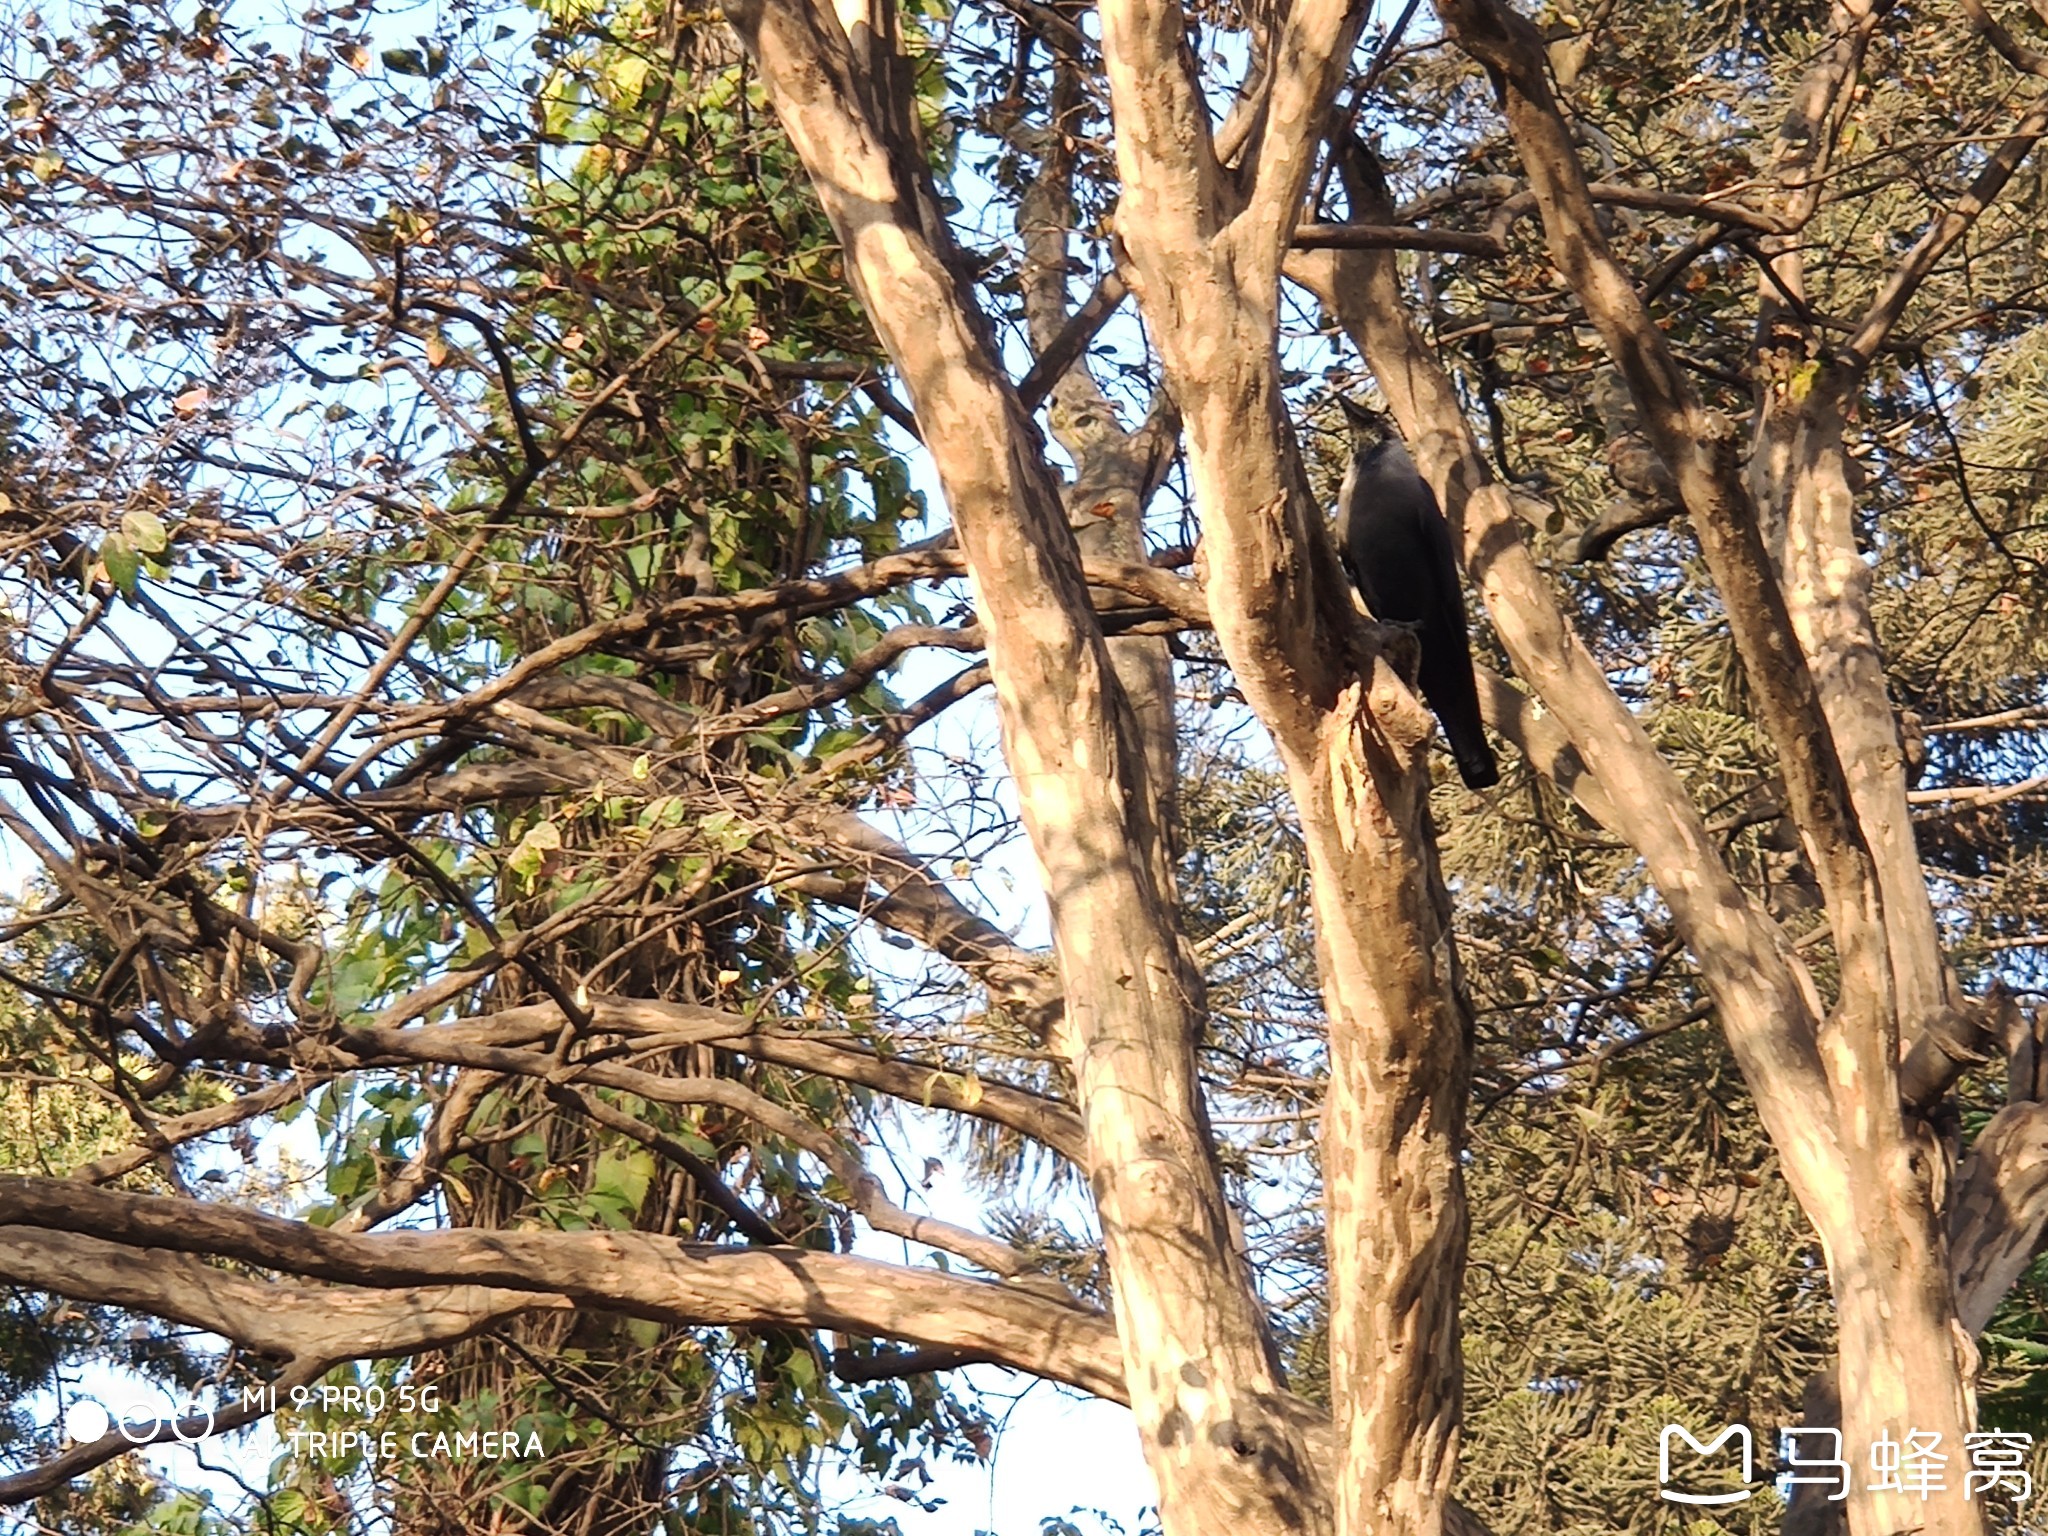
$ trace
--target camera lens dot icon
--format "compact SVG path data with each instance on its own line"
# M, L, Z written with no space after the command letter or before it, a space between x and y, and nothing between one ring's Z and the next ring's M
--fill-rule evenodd
M111 1419L107 1409L96 1401L78 1400L70 1404L65 1413L63 1425L65 1435L75 1444L86 1444L94 1442L105 1436L111 1428Z

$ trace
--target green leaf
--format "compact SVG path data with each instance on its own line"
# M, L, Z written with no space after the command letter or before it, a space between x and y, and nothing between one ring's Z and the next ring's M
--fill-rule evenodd
M384 50L381 55L382 63L392 73L424 77L428 72L427 63L418 50L393 48Z
M268 1512L283 1522L294 1523L305 1519L309 1511L309 1502L304 1494L295 1489L287 1488L282 1491L271 1495L268 1500Z
M336 1163L328 1170L325 1182L328 1193L340 1201L347 1202L375 1183L375 1171L371 1160L366 1156L353 1156Z
M592 1195L614 1199L625 1213L637 1211L651 1184L655 1169L653 1155L644 1148L627 1153L607 1152L600 1157L593 1172Z
M685 1127L675 1131L675 1139L687 1150L699 1157L715 1163L718 1156L717 1149L710 1141L694 1130Z
M630 104L638 100L650 69L649 60L636 53L624 53L613 58L608 64L605 71L615 89L617 96Z
M139 555L133 542L124 533L114 533L107 537L100 548L100 559L108 577L126 597L134 598L140 563Z

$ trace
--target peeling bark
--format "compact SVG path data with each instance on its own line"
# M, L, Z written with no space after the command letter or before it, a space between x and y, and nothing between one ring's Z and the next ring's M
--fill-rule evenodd
M1331 1381L1341 1453L1334 1500L1338 1532L1429 1533L1443 1529L1455 1461L1460 1394L1457 1315L1466 1221L1459 1159L1469 1081L1469 1033L1427 811L1429 719L1369 633L1362 633L1298 456L1274 353L1280 264L1341 65L1362 17L1339 3L1297 5L1278 39L1266 118L1246 151L1246 181L1222 178L1197 88L1187 72L1179 7L1150 0L1119 0L1101 10L1123 196L1119 219L1138 297L1186 428L1189 471L1203 528L1208 609L1235 678L1284 762L1308 856L1331 1059L1323 1126L1330 1288Z
M1005 748L1048 899L1065 988L1072 1064L1086 1133L1088 1171L1104 1233L1132 1403L1169 1532L1314 1529L1317 1478L1297 1428L1282 1410L1260 1308L1234 1247L1194 1063L1200 984L1175 923L1168 842L1142 736L1091 607L1066 509L1014 389L1005 378L902 118L908 104L882 90L894 57L886 14L851 14L851 31L811 8L739 3L729 12L843 242L853 282L907 386L965 552L997 687Z

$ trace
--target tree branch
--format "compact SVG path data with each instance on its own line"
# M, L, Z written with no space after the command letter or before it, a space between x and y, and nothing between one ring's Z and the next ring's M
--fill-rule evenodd
M1429 250L1496 258L1506 255L1503 243L1492 233L1417 228L1403 225L1355 223L1335 224L1313 223L1297 225L1292 236L1291 247L1302 250L1329 249L1351 250L1372 249Z
M1951 1241L1959 1321L1971 1335L1983 1331L1999 1303L2041 1250L2044 1232L2048 1232L2048 1103L2029 1101L2009 1105L1997 1113L1978 1136L1960 1172L1951 1217Z
M1105 274L1082 305L1076 309L1016 387L1019 398L1026 411L1034 411L1081 356L1130 292L1121 275L1114 270Z
M1981 0L1961 0L1962 9L1973 25L1995 51L2019 72L2048 79L2048 56L2019 42L2004 25L1995 18Z
M1551 255L1581 300L1627 384L1645 431L1672 472L1723 599L1733 634L1785 772L1791 814L1810 844L1835 923L1847 1012L1862 1023L1852 1044L1872 1082L1892 1082L1898 1049L1878 879L1816 684L1764 544L1729 422L1704 408L1628 275L1606 245L1572 138L1549 87L1541 41L1531 24L1498 0L1450 0L1442 15L1458 44L1504 80L1509 120L1542 214Z
M645 1233L455 1232L346 1234L224 1205L86 1189L72 1182L0 1176L0 1226L19 1262L51 1265L54 1256L80 1251L43 1234L74 1234L126 1249L104 1277L74 1281L92 1295L114 1284L150 1284L136 1249L228 1258L341 1285L376 1288L478 1286L544 1300L559 1294L577 1304L678 1325L817 1328L983 1352L999 1363L1122 1401L1121 1355L1108 1318L1027 1288L794 1248L735 1248L681 1243Z
M1913 296L1935 267L1995 201L2048 129L2048 90L2035 97L2011 134L1993 151L1969 186L1924 233L1882 288L1838 354L1840 368L1850 377L1865 371L1904 314Z
M106 1184L142 1167L180 1145L265 1115L304 1098L322 1079L307 1076L242 1093L227 1102L166 1120L146 1128L144 1141L127 1149L106 1155L70 1171L68 1177L91 1184Z

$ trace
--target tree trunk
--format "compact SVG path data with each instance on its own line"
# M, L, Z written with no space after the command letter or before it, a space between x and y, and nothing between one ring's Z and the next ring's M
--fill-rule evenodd
M747 2L729 11L844 244L850 277L909 391L965 553L998 693L1004 746L1048 899L1066 995L1069 1050L1086 1131L1088 1176L1100 1215L1132 1405L1170 1536L1323 1530L1321 1478L1271 1365L1263 1313L1233 1240L1195 1063L1201 984L1178 930L1168 847L1139 729L1093 615L1065 508L973 297L914 145L907 98L887 88L897 69L892 10L848 11L844 31L816 10Z

